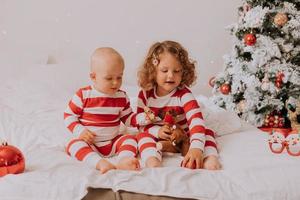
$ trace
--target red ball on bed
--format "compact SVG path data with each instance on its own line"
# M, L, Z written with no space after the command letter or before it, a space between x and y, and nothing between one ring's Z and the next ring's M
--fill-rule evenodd
M19 149L13 146L5 144L3 145L0 144L0 177L4 176L8 174L16 174L24 172L25 166L25 160L23 155Z

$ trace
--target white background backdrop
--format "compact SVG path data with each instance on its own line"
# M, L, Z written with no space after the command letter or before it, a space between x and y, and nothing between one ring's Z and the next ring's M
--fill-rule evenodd
M197 84L192 88L194 92L209 95L211 89L208 85L208 79L223 68L223 55L231 51L232 46L230 33L224 28L237 20L237 9L242 0L150 0L112 0L108 1L98 0L0 0L0 58L13 62L21 62L25 68L24 63L54 63L59 64L71 62L87 68L89 67L89 58L92 51L99 46L111 46L115 48L124 56L126 64L125 84L136 84L136 69L141 64L146 53L151 44L157 41L168 40L176 40L189 50L191 57L198 62L198 77ZM7 70L5 65L0 65L2 71ZM87 79L89 75L83 74Z

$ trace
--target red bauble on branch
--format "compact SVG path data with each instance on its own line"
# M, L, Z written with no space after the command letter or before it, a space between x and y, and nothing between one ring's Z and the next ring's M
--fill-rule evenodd
M24 172L25 166L25 160L23 155L19 149L13 146L5 144L0 144L0 177L9 174L16 174Z
M244 37L244 43L249 46L253 46L256 42L256 36L254 34L250 33L249 34L245 34Z
M276 75L276 77L275 84L277 88L281 88L283 83L284 73L282 72L278 72Z
M225 83L220 86L220 91L221 93L226 95L230 93L231 89L231 88L229 83Z
M268 128L283 128L285 123L284 118L281 113L280 111L275 111L271 113L266 115L265 118L263 127Z

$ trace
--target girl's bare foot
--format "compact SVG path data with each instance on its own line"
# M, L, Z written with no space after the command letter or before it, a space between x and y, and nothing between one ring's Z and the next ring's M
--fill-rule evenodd
M115 169L117 168L113 165L113 164L108 161L104 159L102 159L97 163L96 168L98 170L103 174L110 170Z
M139 170L140 168L140 164L137 158L131 157L125 157L121 159L120 160L117 164L116 167L117 169L128 170Z
M157 157L151 156L153 157L149 157L146 161L146 164L145 162L146 167L151 168L157 167L161 167L161 162Z
M207 157L204 160L203 167L204 169L213 170L217 170L221 169L221 163L219 161L218 157L212 155Z

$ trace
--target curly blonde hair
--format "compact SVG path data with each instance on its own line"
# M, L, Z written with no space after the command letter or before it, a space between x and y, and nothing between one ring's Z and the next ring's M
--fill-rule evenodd
M183 68L182 80L179 87L186 86L191 87L189 86L193 85L196 79L195 62L189 58L188 53L182 45L174 41L165 41L161 42L157 42L152 45L149 50L144 62L140 67L138 71L138 83L141 88L145 90L149 90L153 88L157 85L156 80L156 68L159 63L161 53L167 52L175 56L181 64Z

